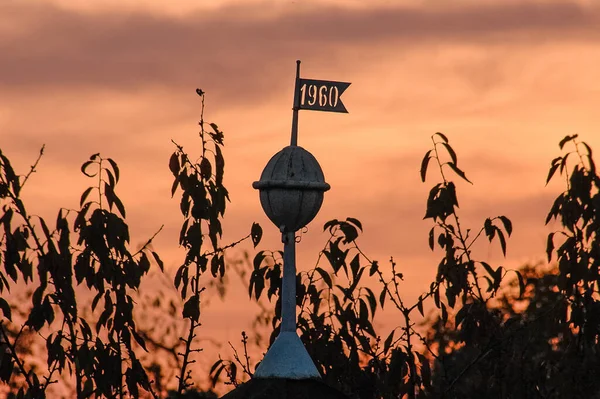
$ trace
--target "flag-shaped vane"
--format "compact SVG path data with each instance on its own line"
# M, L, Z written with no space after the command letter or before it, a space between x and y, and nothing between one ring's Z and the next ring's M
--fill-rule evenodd
M331 81L300 78L300 61L297 61L294 98L291 145L297 145L298 127L298 112L300 109L344 113L348 113L341 99L342 94L349 87L351 83L345 82Z
M297 69L295 86L294 105L294 109L302 109L344 113L348 113L341 99L341 96L351 83L334 81L308 79L300 78L300 61L297 61Z
M297 85L299 104L298 102L299 109L303 109L344 113L348 112L341 99L341 96L351 83L334 81L307 79L303 79L299 78Z

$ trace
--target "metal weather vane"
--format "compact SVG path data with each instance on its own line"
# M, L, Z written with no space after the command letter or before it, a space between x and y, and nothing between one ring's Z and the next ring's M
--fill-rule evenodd
M281 295L281 326L280 333L254 374L255 378L281 378L294 379L321 378L319 373L298 336L296 330L296 297L295 232L307 225L316 216L323 202L324 192L330 189L330 185L326 183L323 172L316 158L308 151L297 145L298 131L298 113L300 109L348 113L340 98L351 83L300 78L300 61L297 62L291 137L290 146L285 147L271 158L262 173L259 181L253 182L253 187L259 190L261 206L269 218L281 232L284 246L284 259Z
M298 113L299 109L331 112L348 113L341 99L341 96L351 83L345 82L321 80L309 79L300 78L300 67L301 61L297 60L294 96L291 145L297 145Z

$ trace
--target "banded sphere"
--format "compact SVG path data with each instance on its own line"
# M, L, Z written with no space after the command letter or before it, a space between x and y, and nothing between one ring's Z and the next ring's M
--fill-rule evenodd
M315 157L309 152L300 146L287 146L272 157L267 164L261 175L260 180L253 183L253 187L259 190L262 208L271 221L284 233L297 231L308 224L316 216L323 202L324 192L330 189L330 185L325 182L323 171Z

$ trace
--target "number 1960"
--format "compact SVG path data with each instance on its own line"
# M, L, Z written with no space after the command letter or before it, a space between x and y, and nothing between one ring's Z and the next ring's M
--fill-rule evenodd
M313 106L317 104L321 107L330 107L334 108L337 106L339 99L339 88L333 85L331 86L323 85L319 86L312 84L308 85L305 83L300 87L301 95L301 99L300 103L303 105L308 104L309 106Z

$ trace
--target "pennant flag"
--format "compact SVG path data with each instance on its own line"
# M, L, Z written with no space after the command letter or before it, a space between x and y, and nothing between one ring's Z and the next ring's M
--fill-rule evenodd
M298 109L302 109L344 113L348 112L341 100L341 96L345 90L349 87L351 83L343 82L308 79L298 78L296 88L298 91L296 95L298 99Z

